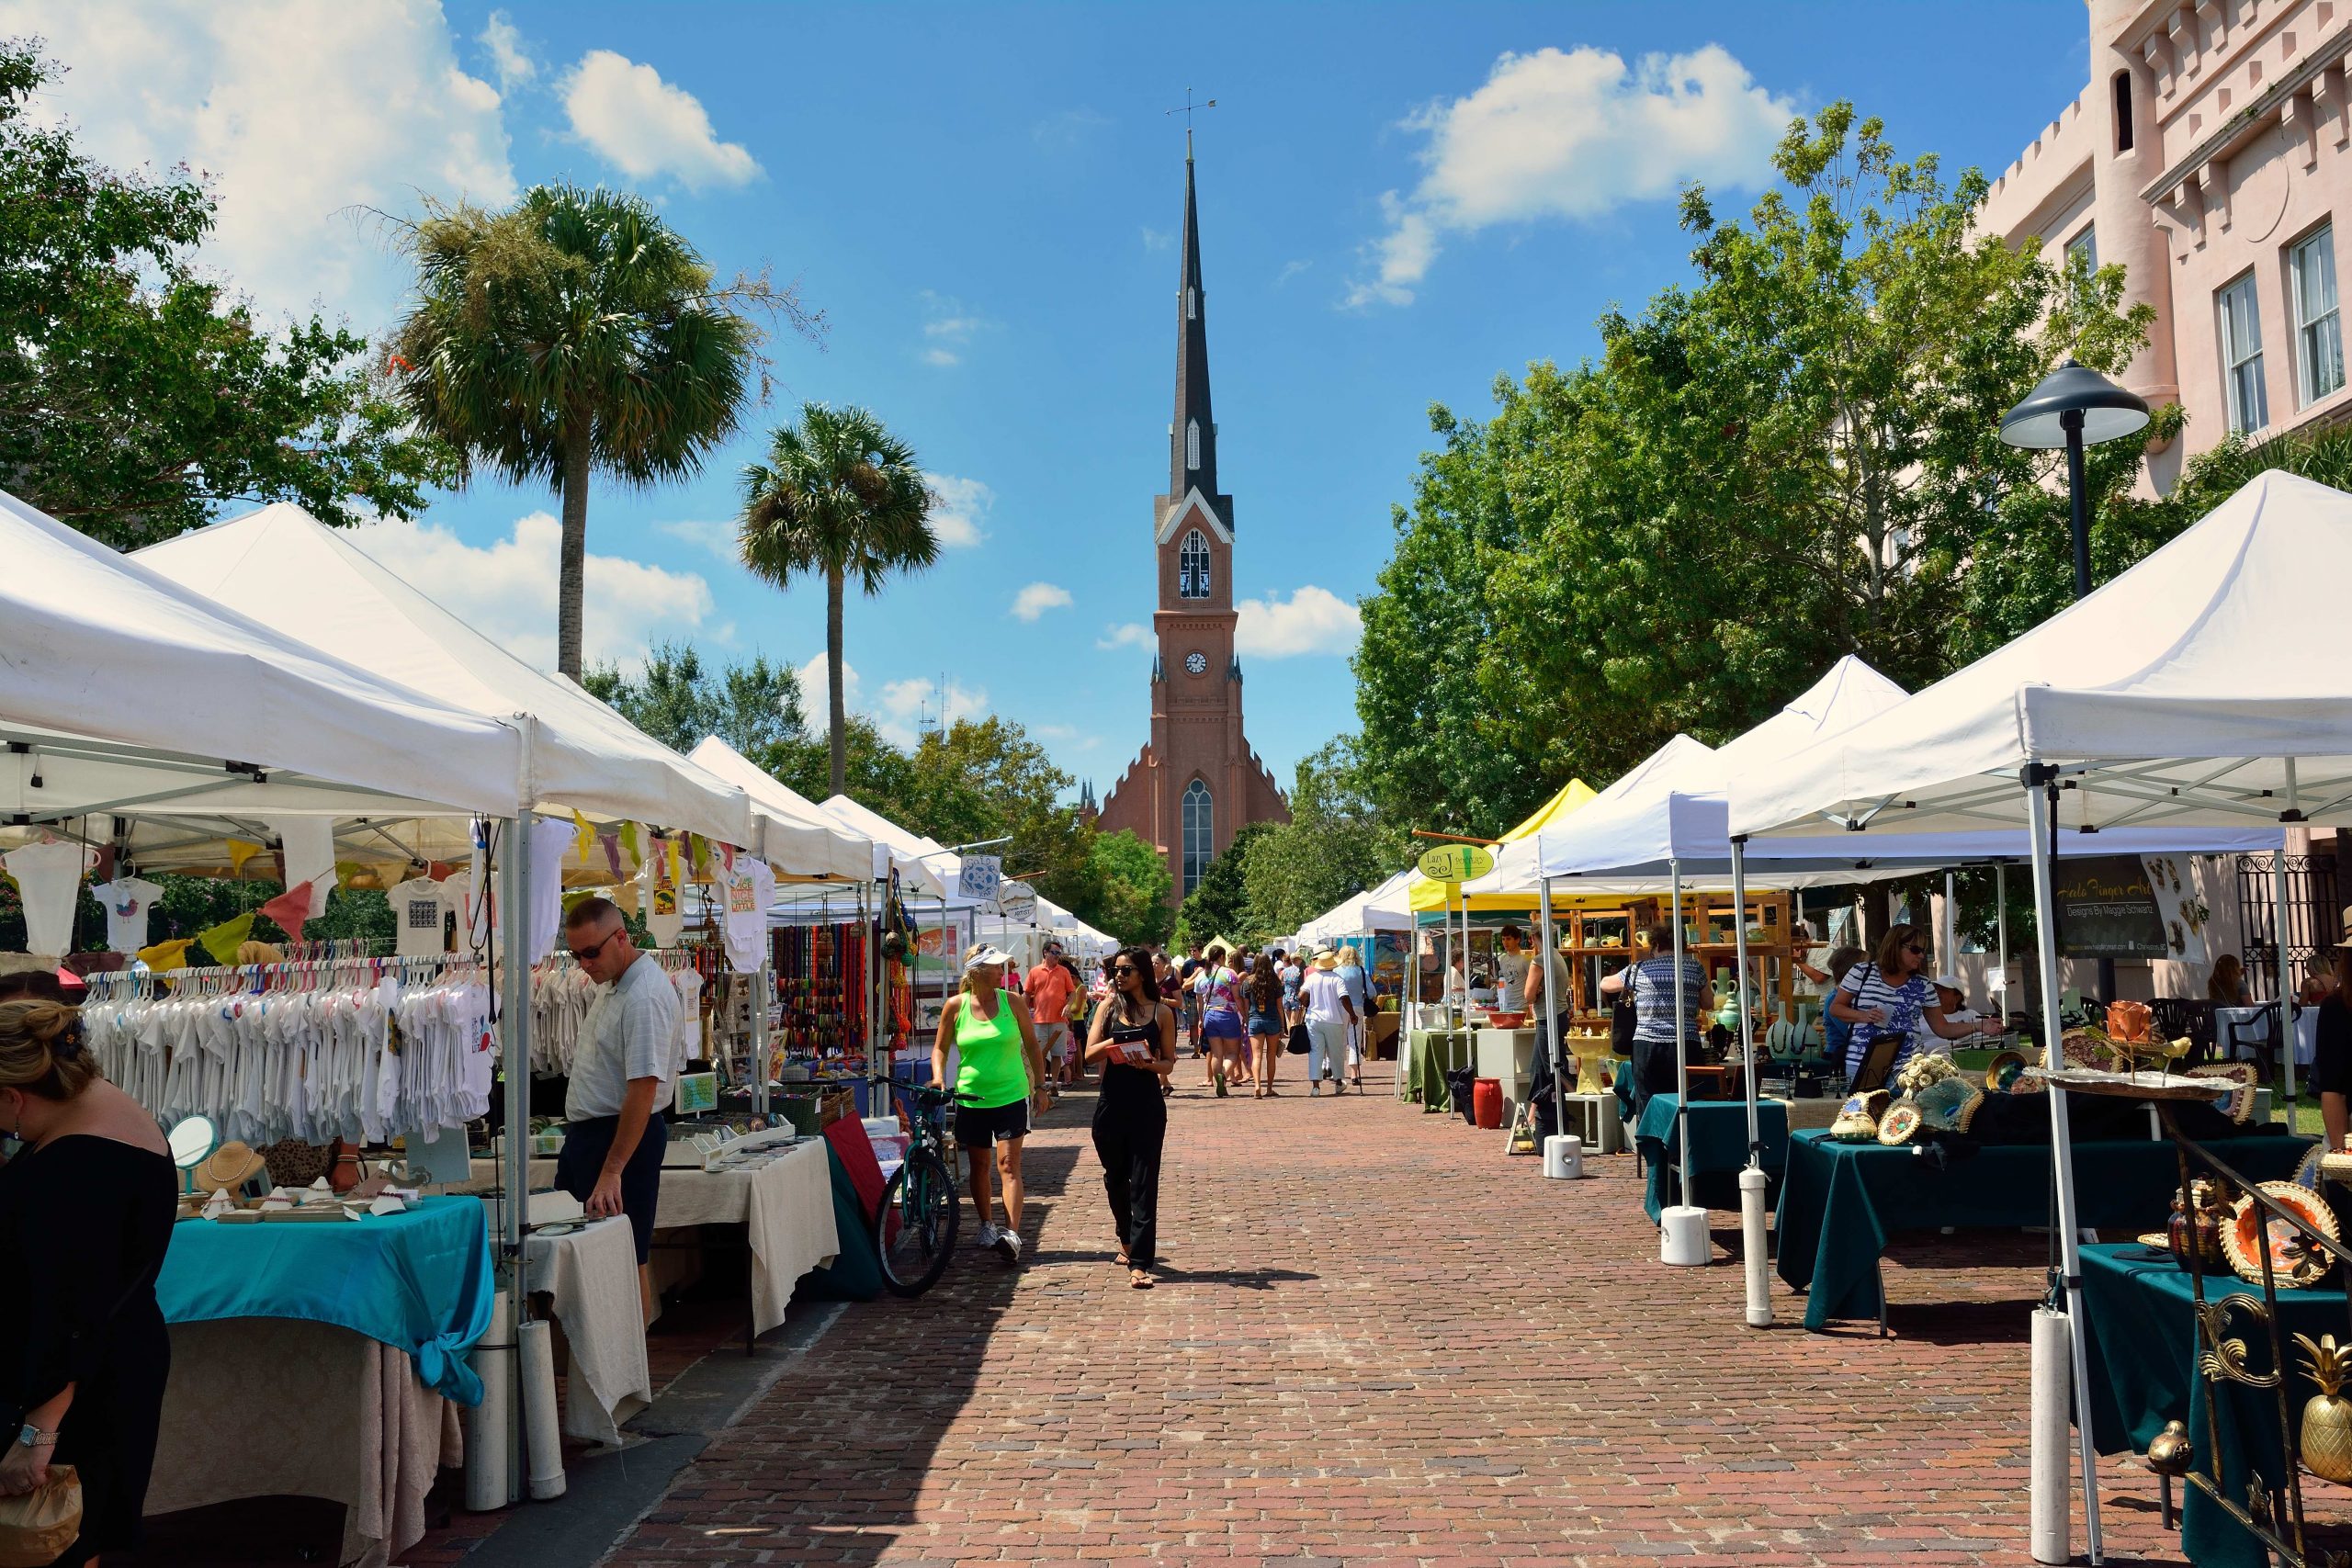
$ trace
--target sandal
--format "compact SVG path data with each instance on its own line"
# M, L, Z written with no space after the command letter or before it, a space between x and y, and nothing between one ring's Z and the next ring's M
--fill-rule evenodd
M1120 1267L1132 1269L1131 1258L1123 1247L1115 1255L1115 1262Z
M1153 1288L1154 1282L1149 1274L1143 1268L1130 1268L1130 1288L1136 1290L1148 1290Z

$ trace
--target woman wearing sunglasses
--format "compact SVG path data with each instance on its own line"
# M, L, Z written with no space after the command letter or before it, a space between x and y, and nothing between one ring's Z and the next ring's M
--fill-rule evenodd
M1843 1066L1852 1090L1879 1089L1916 1049L1920 1027L1945 1040L1963 1040L1974 1033L1974 1024L1948 1017L1927 975L1927 962L1931 950L1923 928L1899 923L1889 930L1872 959L1855 965L1840 981L1828 1004L1831 1016L1851 1027Z
M1176 1065L1176 1013L1161 999L1152 966L1142 949L1124 949L1113 963L1113 992L1095 1010L1083 1057L1102 1072L1102 1083L1092 1124L1092 1135L1119 1243L1118 1263L1128 1269L1131 1287L1148 1290L1156 1254L1156 1221L1159 1168L1167 1121L1163 1084Z

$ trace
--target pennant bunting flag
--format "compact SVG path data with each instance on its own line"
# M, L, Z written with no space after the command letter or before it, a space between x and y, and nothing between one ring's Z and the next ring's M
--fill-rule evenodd
M265 852L265 846L259 843L230 837L226 841L226 848L230 860L232 877L243 877L246 862Z
M280 926L294 940L300 940L304 922L311 918L312 885L305 881L262 906L260 911Z
M175 971L186 967L186 954L194 939L175 939L140 949L136 957L154 972Z
M221 965L228 966L235 964L239 948L249 938L254 920L254 913L249 912L199 932L196 940Z

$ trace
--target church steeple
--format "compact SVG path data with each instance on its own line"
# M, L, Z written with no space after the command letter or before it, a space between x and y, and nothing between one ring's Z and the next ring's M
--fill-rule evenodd
M1179 335L1174 421L1171 432L1171 478L1167 495L1178 500L1195 488L1207 497L1217 495L1216 454L1216 430L1212 409L1207 350L1205 290L1203 283L1192 138L1188 129L1181 274L1177 302Z

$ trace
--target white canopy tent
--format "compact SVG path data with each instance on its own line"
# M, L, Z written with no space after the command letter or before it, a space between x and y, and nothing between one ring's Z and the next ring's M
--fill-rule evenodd
M0 779L0 810L17 825L64 829L70 818L102 814L233 818L426 810L511 815L515 808L522 742L514 728L323 653L271 625L221 606L0 492L0 734L11 751Z
M2258 477L2171 543L2035 629L1862 726L1750 773L1732 794L1728 825L1757 853L1773 840L1834 832L1859 837L2023 828L2030 838L2046 1041L2059 1040L2056 933L2051 917L2053 843L2067 832L2108 843L2114 830L2265 827L2269 832L2352 805L2352 674L2343 667L2339 588L2352 564L2352 495L2273 470ZM2052 1088L2062 1236L2070 1311L2080 1319L2079 1258L2064 1096ZM2276 858L2280 998L2291 995L2284 855ZM2081 1456L2092 1557L2099 1557L2098 1518L2086 1422ZM2078 1408L2090 1407L2084 1335L2073 1336ZM2289 1103L2293 1104L2292 1051L2287 1051Z
M281 503L149 547L133 557L139 564L208 599L277 627L282 633L470 713L491 717L523 716L525 806L538 812L587 816L687 830L743 849L758 848L748 796L654 740L569 680L536 670L420 592L350 541L291 504Z
M944 882L945 852L934 841L902 828L844 795L834 795L819 806L824 815L852 832L865 836L888 856L888 869L898 872L903 897L942 899L948 891Z
M763 857L780 874L866 883L877 879L876 847L869 836L847 828L811 802L749 761L723 739L712 735L696 745L688 758L718 779L746 792L760 820Z
M1340 939L1377 931L1405 931L1413 929L1413 916L1407 898L1414 872L1408 867L1369 890L1353 896L1302 926L1295 938L1297 944L1321 946Z

